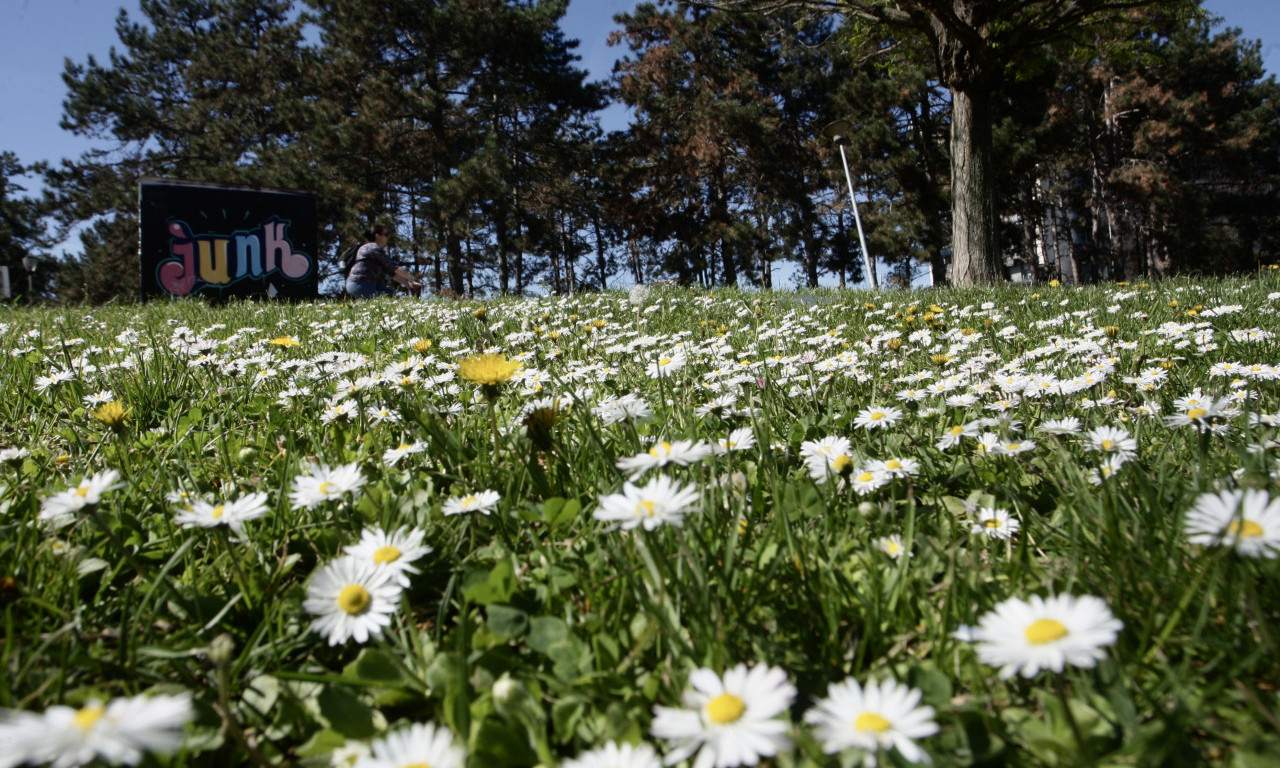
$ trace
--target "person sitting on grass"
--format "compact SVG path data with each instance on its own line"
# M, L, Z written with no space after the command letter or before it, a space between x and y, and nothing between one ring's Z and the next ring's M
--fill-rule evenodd
M370 241L361 246L357 253L355 261L347 277L345 288L347 295L357 299L395 294L394 289L388 282L393 280L411 291L420 290L423 285L402 267L398 266L386 252L386 248L389 238L386 226L377 225L366 235Z

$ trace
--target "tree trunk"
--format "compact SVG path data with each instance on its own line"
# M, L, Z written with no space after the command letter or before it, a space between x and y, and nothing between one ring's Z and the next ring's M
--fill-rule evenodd
M992 150L993 144L993 122L990 91L984 87L975 87L968 90L952 89L951 161L953 205L952 282L957 285L976 285L997 283L1004 279L1003 261L998 244Z

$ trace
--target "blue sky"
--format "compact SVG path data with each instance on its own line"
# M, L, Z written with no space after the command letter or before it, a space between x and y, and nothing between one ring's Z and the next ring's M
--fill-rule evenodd
M113 23L122 4L139 19L135 0L123 3L119 0L0 0L5 23L0 27L0 104L0 150L14 151L23 163L77 156L94 143L58 129L65 89L61 80L64 58L83 63L91 53L104 62L111 47L118 44ZM606 78L618 50L605 45L614 14L632 9L636 0L571 0L566 21L567 35L582 42L577 52L583 57L581 64L596 78ZM1206 7L1227 20L1228 25L1242 28L1247 39L1261 39L1268 72L1280 74L1280 13L1276 13L1272 0L1207 0Z

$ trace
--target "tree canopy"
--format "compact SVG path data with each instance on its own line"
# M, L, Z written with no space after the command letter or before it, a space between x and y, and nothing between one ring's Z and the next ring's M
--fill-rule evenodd
M140 19L121 11L108 61L67 62L63 128L98 141L100 147L47 169L48 207L61 236L78 229L83 253L63 270L62 296L97 301L136 291L137 182L150 176L316 191L331 257L373 223L394 224L399 259L441 293L568 291L669 277L685 283L773 286L778 265L788 263L798 282L816 286L825 273L849 283L862 277L843 170L823 127L835 119L852 122L847 148L871 255L896 285L911 285L925 269L935 281L992 282L1013 273L1081 280L1251 269L1275 254L1279 124L1275 79L1263 77L1259 47L1216 25L1195 0L1159 4L1134 0L659 0L617 17L611 40L621 58L608 81L590 82L561 26L569 0L268 0L142 0ZM613 103L628 107L632 119L624 129L603 131L600 111Z

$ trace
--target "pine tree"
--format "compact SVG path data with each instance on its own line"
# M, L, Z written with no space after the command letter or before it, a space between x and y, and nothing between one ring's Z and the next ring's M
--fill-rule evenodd
M105 65L90 56L84 64L68 62L63 78L67 88L62 128L106 144L50 170L47 176L63 231L81 222L95 222L82 240L86 298L95 302L137 292L137 183L145 176L287 188L316 188L310 166L297 155L298 139L308 128L312 53L303 43L304 18L296 13L290 0L140 0L143 21L135 21L122 9L115 25L122 49L113 48Z

